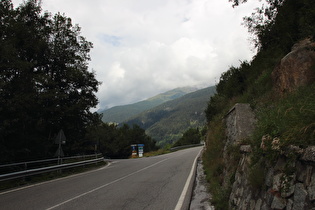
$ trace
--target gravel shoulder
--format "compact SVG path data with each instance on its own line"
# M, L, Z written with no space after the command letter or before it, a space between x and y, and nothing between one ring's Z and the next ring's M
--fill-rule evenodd
M196 177L194 185L193 193L190 205L190 210L214 210L214 208L211 204L210 202L211 196L208 191L207 188L207 184L203 168L202 161L201 157L198 158L197 166Z

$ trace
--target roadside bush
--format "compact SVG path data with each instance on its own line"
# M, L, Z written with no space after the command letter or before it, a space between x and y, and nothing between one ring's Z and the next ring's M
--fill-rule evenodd
M201 134L199 130L199 128L191 128L186 131L185 132L181 138L174 144L174 147L186 145L197 144L199 144L201 140Z
M252 187L256 190L260 190L262 189L264 184L266 171L265 170L265 163L261 162L259 162L251 166L249 173L249 175L248 180Z
M254 135L254 140L256 141L256 145L260 144L262 136L268 134L273 138L277 137L280 138L280 142L281 146L286 146L291 144L302 147L305 147L309 145L314 144L315 138L314 139L315 125L314 121L315 117L315 84L307 87L302 87L300 88L292 94L286 96L273 103L269 103L264 107L257 112L258 121L257 128Z
M223 180L223 175L224 165L223 156L223 152L225 141L225 135L224 124L222 121L222 116L216 116L214 120L209 123L209 129L206 141L206 150L203 154L203 163L207 181L209 184L209 190L212 195L211 203L219 210L228 208L228 202L226 202L228 199L230 190L222 188Z

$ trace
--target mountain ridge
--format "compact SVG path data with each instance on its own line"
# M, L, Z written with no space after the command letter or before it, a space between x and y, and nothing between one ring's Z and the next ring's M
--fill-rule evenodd
M181 97L171 100L152 108L132 117L126 121L122 122L130 125L136 124L145 129L147 134L157 141L158 145L163 145L174 142L180 138L183 132L190 128L195 128L204 126L206 122L206 117L204 111L210 98L216 91L216 86L211 86L187 94Z
M105 110L98 111L98 113L102 114L102 121L104 122L108 122L121 123L138 114L144 111L148 110L165 102L178 98L187 94L195 91L199 89L195 87L191 87L187 86L188 87L181 87L170 90L151 97L145 100L140 101L135 103L124 105L115 106Z

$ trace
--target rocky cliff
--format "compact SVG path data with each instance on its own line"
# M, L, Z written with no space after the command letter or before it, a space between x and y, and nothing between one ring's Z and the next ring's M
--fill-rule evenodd
M279 143L281 139L272 137L268 135L262 136L259 151L261 151L260 156L256 155L254 163L253 158L251 145L246 144L246 140L254 130L256 121L254 112L248 104L236 104L227 114L224 119L226 126L226 142L223 153L225 165L223 175L224 179L223 184L226 188L231 187L231 192L229 198L229 209L249 209L253 210L266 209L308 210L310 209L315 210L315 144L305 148L301 148L295 145L291 145L284 147L280 147ZM298 87L314 83L315 79L315 50L315 44L308 39L305 39L294 46L289 54L285 56L274 70L272 74L274 85L275 94L283 95L294 90ZM269 153L276 153L277 155L272 161L266 160ZM239 158L234 158L237 152ZM234 154L230 152L234 150Z
M287 92L291 92L295 89L300 86L311 84L315 81L315 43L311 41L312 40L308 38L299 42L293 46L291 52L281 59L280 63L276 67L272 73L272 77L274 86L276 92L282 94Z
M295 148L290 151L290 149L277 160L275 165L268 165L267 173L263 173L263 170L258 169L250 164L251 160L248 148L245 150L243 149L249 146L241 146L240 149L242 156L235 174L235 180L232 186L229 202L230 209L250 209L254 210L265 209L283 209L306 210L315 209L315 146L309 147L303 151L296 150ZM295 153L300 155L300 158L296 161L291 161L290 156ZM259 186L255 186L255 179L261 179L260 176L263 176L263 183Z
M302 210L315 209L315 146L311 146L305 149L300 148L292 145L284 149L277 146L278 138L273 139L268 135L262 137L261 149L264 151L265 145L271 144L272 150L276 150L281 154L278 159L274 161L277 164L264 166L259 164L251 165L251 146L242 144L242 139L246 139L250 134L256 121L253 112L248 104L236 104L230 112L225 116L227 141L224 150L225 169L224 174L225 179L224 184L226 188L232 177L234 179L230 196L229 203L230 209L250 209L254 210L265 209L287 209ZM231 160L233 157L229 157L229 147L238 147L241 156L235 171L235 166ZM260 161L264 161L264 152Z

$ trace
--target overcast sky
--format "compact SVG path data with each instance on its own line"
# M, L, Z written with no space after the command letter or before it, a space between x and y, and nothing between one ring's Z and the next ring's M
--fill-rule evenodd
M250 60L254 54L253 48L249 41L249 35L246 28L241 25L243 16L250 15L258 5L258 1L252 1L233 9L232 4L226 0L42 0L42 10L53 13L60 12L71 18L74 24L79 24L82 28L82 35L94 44L91 54L90 70L94 70L98 81L102 82L97 95L100 103L97 108L102 108L133 103L177 87L190 86L205 87L213 85L218 81L222 72L228 70L230 66L238 66L242 60ZM12 0L15 6L19 5L24 0Z

